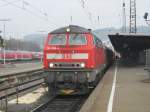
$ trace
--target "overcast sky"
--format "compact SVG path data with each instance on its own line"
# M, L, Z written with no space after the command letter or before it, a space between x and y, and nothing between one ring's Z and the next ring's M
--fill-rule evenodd
M122 0L85 0L85 4L83 9L81 2L81 0L0 0L0 15L1 13L0 19L8 19L6 18L12 19L8 22L6 22L6 29L7 35L17 36L19 37L26 34L35 33L39 33L39 31L45 31L49 32L59 27L64 26L71 24L74 24L94 29L101 28L110 27L114 27L118 28L122 26ZM137 25L146 25L143 19L143 14L146 12L150 12L150 1L148 0L137 0ZM125 0L126 4L127 24L128 26L129 22L128 18L129 14L129 0ZM3 22L0 22L0 30L3 30ZM98 15L100 19L98 22ZM72 23L71 20L71 15L72 17Z

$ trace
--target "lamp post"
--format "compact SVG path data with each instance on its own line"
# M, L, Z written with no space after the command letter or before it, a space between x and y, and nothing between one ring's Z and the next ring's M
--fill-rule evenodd
M3 27L3 38L5 40L5 37L6 37L6 22L10 21L10 19L0 19L0 21L2 21L4 23L4 27ZM5 65L6 64L6 59L5 59L6 55L5 54L7 54L5 53L5 45L4 45L4 47L3 47L3 54L4 54L3 64ZM6 44L4 43L4 44Z

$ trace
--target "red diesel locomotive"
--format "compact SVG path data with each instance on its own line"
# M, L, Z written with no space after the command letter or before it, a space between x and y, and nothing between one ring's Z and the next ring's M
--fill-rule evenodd
M108 63L108 62L112 61L112 52L104 47L101 40L93 34L90 30L77 26L76 26L71 25L66 27L55 30L48 34L48 37L45 44L44 51L44 69L48 76L47 81L46 79L49 88L49 92L52 94L83 94L87 93L90 89L91 88L95 87L99 80L102 74L102 72L106 67Z

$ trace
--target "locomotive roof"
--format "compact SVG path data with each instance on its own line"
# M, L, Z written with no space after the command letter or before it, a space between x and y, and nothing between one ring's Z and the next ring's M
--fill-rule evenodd
M55 30L49 33L51 34L55 34L68 33L68 32L71 33L90 33L91 31L91 30L78 26L72 25L68 25L70 26L63 27ZM68 28L70 31L67 31Z

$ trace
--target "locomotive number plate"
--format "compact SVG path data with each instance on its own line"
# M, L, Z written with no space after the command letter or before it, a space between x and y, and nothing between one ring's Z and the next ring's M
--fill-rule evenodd
M63 54L63 58L66 59L72 59L72 54Z

